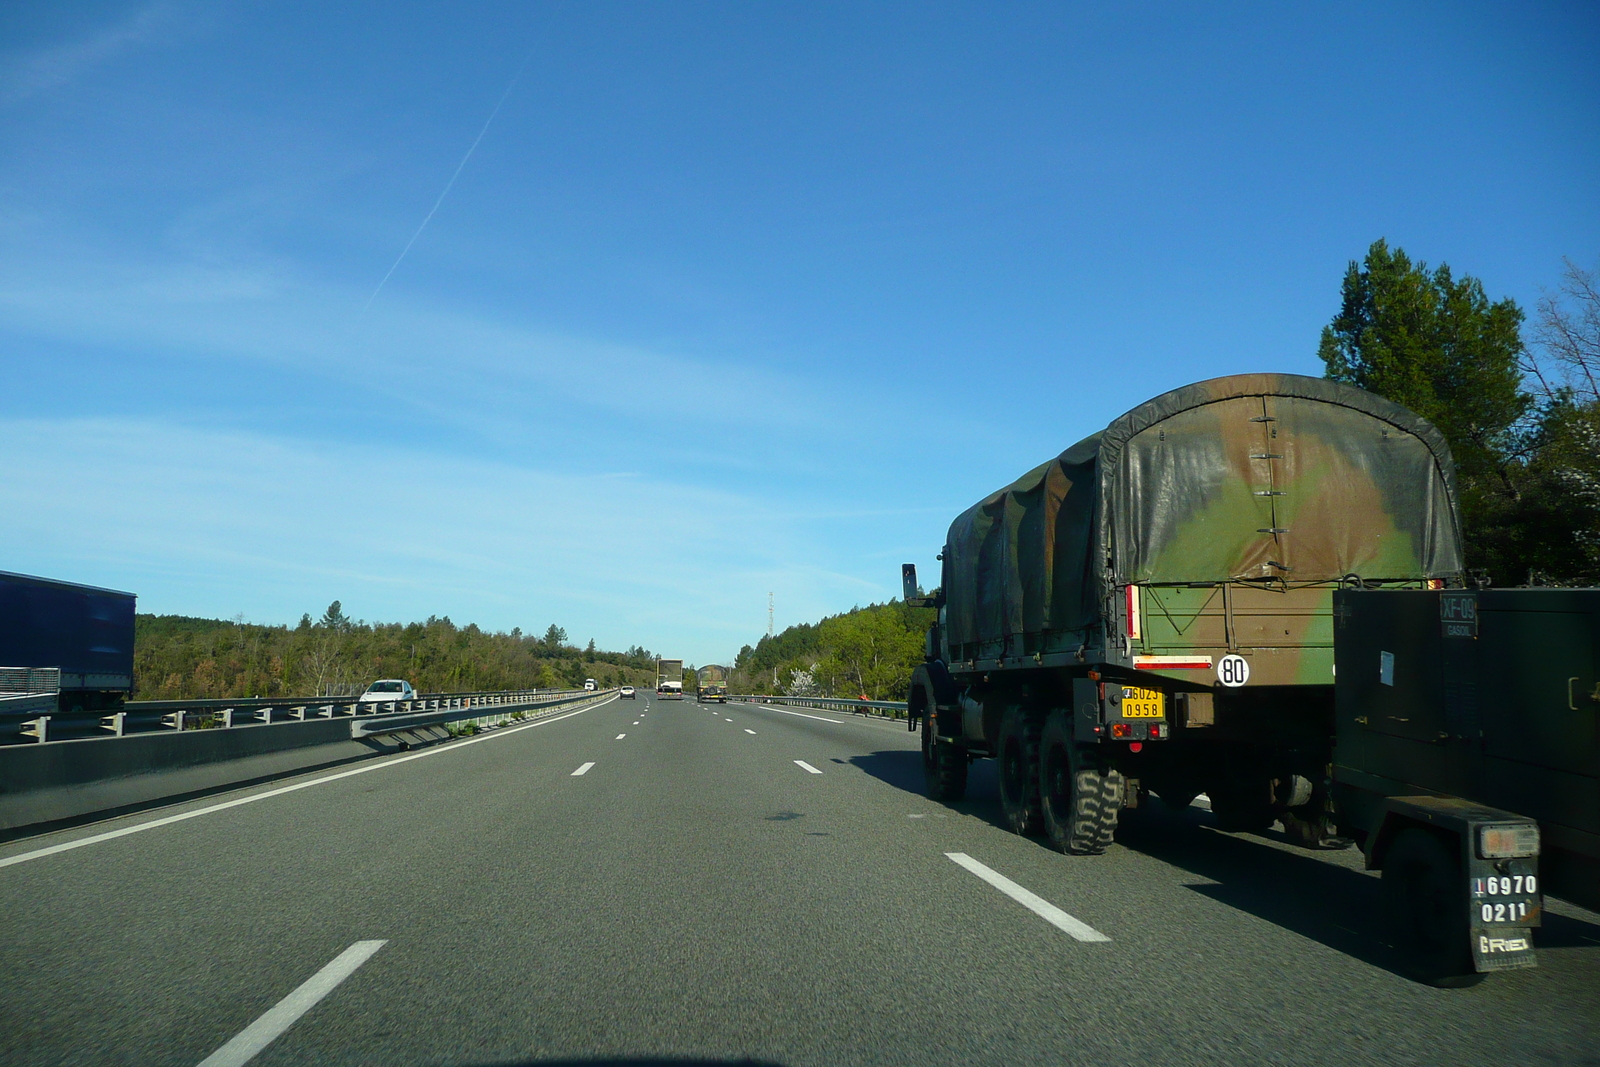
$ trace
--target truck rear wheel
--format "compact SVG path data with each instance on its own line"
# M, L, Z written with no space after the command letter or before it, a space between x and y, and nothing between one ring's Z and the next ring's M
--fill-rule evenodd
M1045 722L1040 744L1039 793L1043 828L1052 845L1066 854L1093 855L1103 853L1112 843L1122 804L1123 776L1114 769L1102 766L1096 748L1076 743L1072 723L1065 713L1055 712Z
M998 775L1001 804L1008 828L1021 836L1040 832L1042 821L1039 796L1039 754L1042 724L1037 717L1030 717L1021 708L1013 707L1004 712L998 739Z
M1381 890L1384 914L1396 946L1417 978L1434 986L1451 987L1471 986L1481 979L1472 962L1466 885L1456 858L1438 836L1418 826L1402 830L1395 838L1382 865Z
M936 724L936 707L929 693L919 689L912 698L921 701L922 715L922 750L926 790L929 799L939 801L955 801L964 798L967 780L968 764L964 750L957 744L939 739Z

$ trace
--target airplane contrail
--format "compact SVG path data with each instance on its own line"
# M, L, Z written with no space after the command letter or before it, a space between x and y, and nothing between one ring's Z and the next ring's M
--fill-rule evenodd
M436 212L488 130L490 125L534 55L530 52L512 78L436 201L393 264L386 273L362 309L361 316L365 314Z

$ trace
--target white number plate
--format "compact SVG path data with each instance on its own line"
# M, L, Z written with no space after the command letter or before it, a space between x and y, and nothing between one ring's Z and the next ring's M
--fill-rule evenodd
M1471 879L1470 890L1480 923L1522 923L1537 906L1538 878L1532 875L1503 875Z

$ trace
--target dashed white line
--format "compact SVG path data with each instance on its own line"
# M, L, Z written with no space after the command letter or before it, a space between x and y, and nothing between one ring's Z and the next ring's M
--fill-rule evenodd
M950 859L1018 902L1075 939L1086 942L1109 942L1111 939L1052 904L964 853L952 852L944 854Z
M812 774L822 774L823 772L803 760L794 760L793 762L799 767Z
M388 942L384 940L366 940L355 943L281 1000L249 1026L201 1062L198 1067L242 1067L322 1000Z
M757 732L746 727L744 732L753 735Z
M594 760L584 763L572 772L570 776L580 776L585 775L595 764Z
M728 718L724 721L731 723L735 721L730 718Z
M616 736L615 740L620 740L626 738L626 733L620 733Z

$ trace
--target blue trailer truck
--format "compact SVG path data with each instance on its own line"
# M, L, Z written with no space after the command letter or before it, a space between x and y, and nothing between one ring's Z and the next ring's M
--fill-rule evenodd
M18 683L10 688L37 686L45 678L58 690L55 707L43 710L69 714L109 709L122 705L132 690L136 596L131 593L0 571L0 671Z

